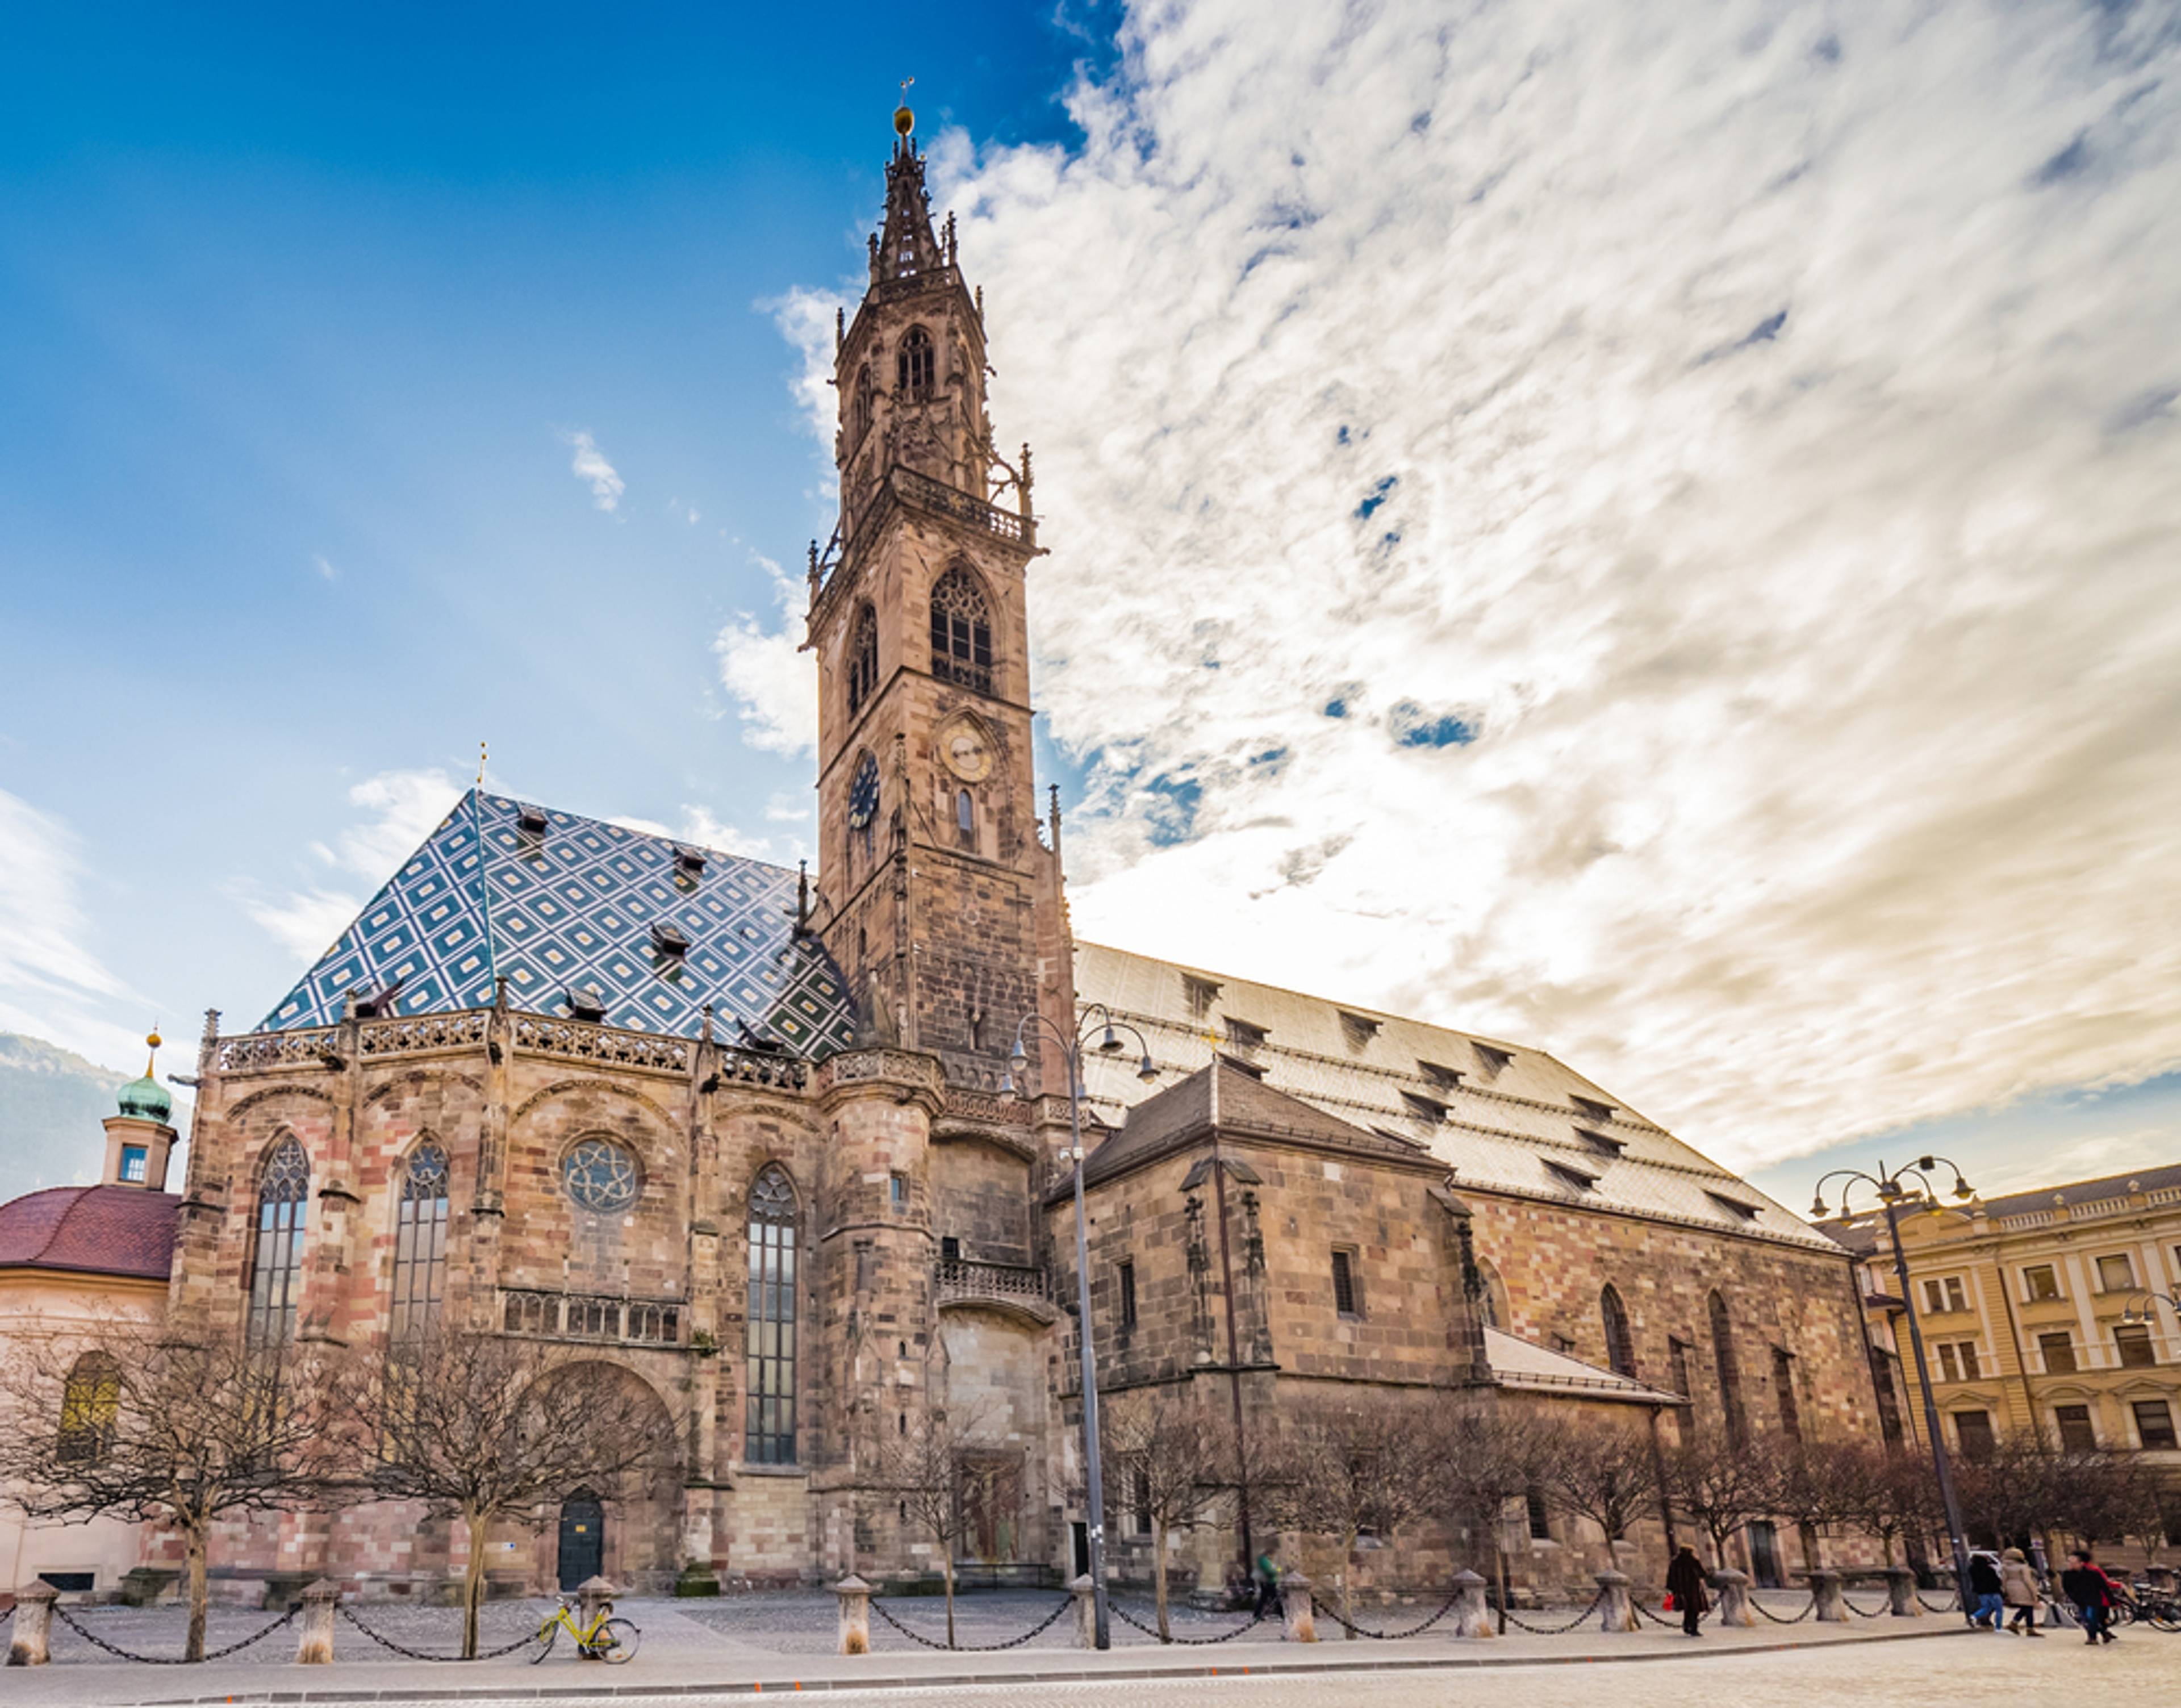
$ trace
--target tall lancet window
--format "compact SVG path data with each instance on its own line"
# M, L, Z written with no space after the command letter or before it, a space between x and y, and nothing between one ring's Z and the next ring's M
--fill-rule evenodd
M859 711L875 689L878 673L878 637L875 610L867 603L859 609L850 641L848 676L848 709L852 716Z
M295 1137L288 1134L273 1147L265 1160L257 1195L257 1215L251 1272L248 1335L253 1344L281 1344L293 1338L300 1300L310 1172L306 1155Z
M449 1160L444 1149L428 1141L415 1148L403 1175L397 1215L390 1329L397 1338L425 1331L436 1318L444 1291L449 1209Z
M965 570L957 567L949 569L934 586L931 596L930 631L933 675L940 680L958 683L983 693L991 693L992 682L991 626L989 608L982 590Z
M1601 1294L1601 1310L1609 1367L1618 1374L1632 1379L1637 1375L1632 1335L1624 1304L1616 1289L1609 1284Z
M851 433L852 445L859 443L873 424L875 412L874 384L870 367L867 362L859 369L852 398Z
M1740 1373L1727 1307L1720 1293L1714 1291L1709 1295L1708 1309L1725 1427L1731 1445L1739 1449L1748 1443L1748 1428L1740 1386Z
M903 337L897 357L897 384L903 393L917 398L928 395L933 386L935 376L935 357L932 340L922 326L912 326Z
M746 1461L754 1463L795 1463L796 1197L786 1172L773 1164L760 1172L752 1189L748 1233L748 1294L747 1314L746 1401Z

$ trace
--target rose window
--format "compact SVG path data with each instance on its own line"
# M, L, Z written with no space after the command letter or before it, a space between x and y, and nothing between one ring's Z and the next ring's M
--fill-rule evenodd
M640 1180L636 1158L621 1146L603 1139L586 1139L570 1150L563 1164L564 1183L570 1197L581 1207L601 1213L623 1210L635 1202Z

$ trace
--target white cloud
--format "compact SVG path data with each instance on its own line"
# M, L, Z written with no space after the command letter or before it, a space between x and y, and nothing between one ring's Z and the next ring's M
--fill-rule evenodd
M1088 806L1070 828L1074 918L1084 935L1537 1041L1726 1159L1748 1164L2057 1086L2136 1079L2181 1062L2181 730L2176 388L2181 386L2181 43L2162 11L2053 3L1629 8L1599 0L1311 9L1207 0L1135 9L1119 80L1074 92L1085 147L934 153L992 330L997 436L1036 445L1049 557L1031 571L1041 699L1060 742L1090 759ZM748 618L721 636L722 675L776 751L808 746L808 663ZM798 394L830 446L831 296L811 291L778 311L807 353Z
M749 836L737 827L720 821L704 805L684 804L682 824L678 830L657 821L627 815L613 817L607 821L631 830L727 854L762 860L771 858L771 845L768 838Z
M232 897L250 917L299 959L313 962L329 948L361 910L371 891L387 882L439 826L461 799L464 788L440 768L383 771L347 789L347 804L365 816L327 838L308 843L307 850L318 863L350 872L371 887L361 893L318 884L270 897L248 886L235 886Z
M755 613L743 612L720 630L713 643L721 682L739 706L743 742L754 748L788 756L815 752L818 688L812 661L799 650L803 594L771 560L758 557L774 589L781 627L771 629Z
M319 576L327 582L334 582L340 578L340 571L323 554L314 554L312 561Z
M563 442L572 448L571 472L589 484L596 509L609 512L616 511L627 483L599 449L588 430L577 430L562 434Z

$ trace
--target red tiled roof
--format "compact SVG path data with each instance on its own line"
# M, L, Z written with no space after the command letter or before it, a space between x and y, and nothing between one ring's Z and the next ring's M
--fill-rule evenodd
M0 1268L25 1268L165 1280L169 1274L177 1224L178 1195L112 1184L58 1188L32 1193L0 1206Z

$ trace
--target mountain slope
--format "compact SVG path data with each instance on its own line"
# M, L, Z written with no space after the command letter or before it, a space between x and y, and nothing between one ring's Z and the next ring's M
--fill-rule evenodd
M101 1066L64 1048L25 1035L0 1032L0 1201L47 1186L95 1181L103 1158L105 1138L100 1123L116 1110L115 1092L135 1075ZM187 1133L187 1106L177 1087L176 1126Z

